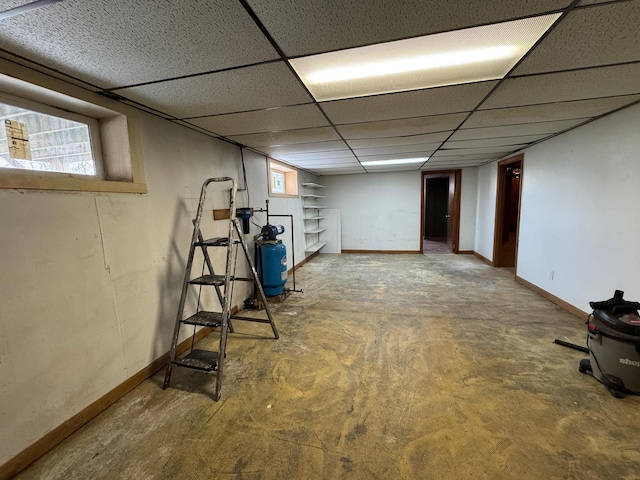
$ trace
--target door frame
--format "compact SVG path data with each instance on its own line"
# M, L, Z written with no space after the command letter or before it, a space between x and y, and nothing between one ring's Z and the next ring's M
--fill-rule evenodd
M421 180L421 193L420 216L420 247L419 251L423 254L423 250L425 203L425 177L433 175L454 174L454 180L455 184L454 191L454 212L455 218L453 224L453 244L452 253L459 253L460 212L460 205L461 175L461 169L449 169L447 170L436 170L422 171Z
M495 218L494 228L493 267L503 267L499 254L502 236L504 211L505 200L504 202L506 178L506 167L511 164L521 162L520 184L517 217L514 274L517 275L517 269L518 251L520 227L520 218L522 202L523 179L524 165L524 154L519 154L498 162Z

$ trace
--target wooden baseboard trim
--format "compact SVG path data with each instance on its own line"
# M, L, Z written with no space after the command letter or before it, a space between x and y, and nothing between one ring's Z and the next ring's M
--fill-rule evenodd
M341 250L341 253L348 254L418 254L422 253L418 250L354 250L349 249L345 250Z
M589 314L574 306L545 290L518 276L515 277L517 282L528 288L543 297L582 320L588 318Z
M473 255L475 252L472 250L460 250L456 253L463 255Z
M0 480L6 480L10 479L64 440L140 384L166 366L169 359L169 351L163 355L91 404L29 446L6 463L0 466ZM191 347L191 336L179 344L176 351L179 356ZM196 342L207 336L214 329L205 327L196 332L195 338ZM233 307L230 313L234 314L238 311L238 307Z
M290 269L288 269L287 274L290 275L295 271L296 271L300 268L306 263L308 262L315 257L321 252L317 251L308 256L296 265Z
M487 264L491 266L494 266L493 261L492 261L475 251L473 251L472 254Z

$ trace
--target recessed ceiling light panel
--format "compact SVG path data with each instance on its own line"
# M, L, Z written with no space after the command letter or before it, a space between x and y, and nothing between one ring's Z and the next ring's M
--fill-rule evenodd
M387 160L383 160L367 161L361 162L361 165L366 166L381 166L409 164L422 163L426 162L429 157L421 157L419 158L393 159Z
M323 101L483 81L503 78L559 17L559 13L414 38L293 59L290 63L317 101Z

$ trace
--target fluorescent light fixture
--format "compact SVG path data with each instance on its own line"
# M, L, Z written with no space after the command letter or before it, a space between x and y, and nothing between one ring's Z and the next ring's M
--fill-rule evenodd
M429 157L420 157L418 158L395 159L387 160L383 160L367 161L361 162L361 166L384 166L393 165L412 164L423 163L427 161Z
M0 12L0 21L22 14L26 13L39 8L62 1L63 0L38 0Z
M323 101L483 81L503 78L559 17L559 13L414 38L292 59L290 63L317 101Z

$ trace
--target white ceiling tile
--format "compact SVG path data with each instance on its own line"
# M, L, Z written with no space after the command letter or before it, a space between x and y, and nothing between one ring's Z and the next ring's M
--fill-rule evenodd
M433 153L433 149L429 151L425 152L401 153L397 154L374 155L358 156L358 159L362 162L387 160L406 159L425 157L429 157Z
M502 156L504 154L470 154L455 156L449 156L443 155L439 152L438 152L432 156L429 161L434 163L458 161L467 161L488 159L495 158Z
M92 91L101 91L102 89L94 85L62 73L57 71L55 71L33 62L26 58L14 55L9 52L0 50L0 58L8 60L16 64L24 66L38 72L42 72L49 76L62 80L66 82L86 89Z
M499 137L517 136L537 134L550 134L559 132L572 127L581 123L588 119L575 119L568 120L504 126L494 127L487 127L459 130L451 136L451 140L463 140Z
M313 172L321 176L343 175L362 174L366 173L363 167L358 169L314 169Z
M352 149L365 148L370 148L387 147L417 144L441 144L453 131L445 131L443 132L431 133L427 134L407 136L386 137L363 139L351 139L347 142Z
M449 160L442 162L430 161L420 170L433 169L443 169L448 167L451 168L457 168L475 166L486 162L491 159L479 159L477 160L465 161L461 161Z
M315 152L306 153L286 154L280 154L278 158L283 158L288 161L303 162L308 160L313 161L319 158L328 159L351 159L356 161L355 157L350 150L335 150L337 151Z
M434 169L457 168L474 166L482 164L492 160L493 159L476 159L478 160L464 161L449 160L445 162L441 162L429 161L426 165L421 168L422 170L429 169Z
M339 136L332 127L320 127L314 128L269 133L229 136L230 139L245 145L254 147L265 146L274 146L288 144L296 144L334 140L338 140Z
M3 0L3 1L0 7L0 13L7 11L11 9L25 5L33 2L33 0Z
M189 122L221 135L237 135L253 133L260 133L302 128L326 126L330 125L315 104L302 105L285 107L277 107L264 110L221 115L189 119Z
M453 169L473 168L474 167L479 166L487 162L483 161L480 161L472 163L454 163L430 165L429 163L420 170L425 171L435 171Z
M307 143L273 146L259 146L258 148L265 153L271 155L275 155L312 152L324 152L338 150L348 150L348 146L341 140L336 141L327 141L312 143Z
M449 131L455 129L466 117L467 113L458 113L460 114L440 115L414 118L383 121L337 126L337 129L345 139L356 139L397 136L406 136L437 132Z
M399 172L400 171L414 171L419 172L421 164L406 164L404 165L395 165L373 166L367 166L365 167L369 173Z
M514 71L513 75L529 74L627 62L640 61L640 1L632 1L604 5L596 7L574 9L546 36L541 44L536 47Z
M634 94L640 94L640 63L631 64L538 75L506 79L482 105L479 109L487 109L587 99Z
M640 95L629 95L620 97L613 97L567 102L505 108L501 109L476 111L465 122L462 127L468 128L494 126L559 120L579 118L595 117L640 100Z
M438 143L420 144L399 145L383 147L354 149L354 153L357 155L373 155L394 154L412 152L418 152L433 151L440 146L442 142L436 142Z
M306 103L312 100L288 68L283 62L273 63L151 84L117 90L116 93L179 118L230 113Z
M436 115L449 113L468 112L474 109L489 92L497 82L486 82L452 86L359 98L326 102L320 104L334 124L344 124L413 117Z
M0 32L0 47L104 88L128 85L221 69L280 58L277 53L238 2L168 1L94 0L68 0L53 4L4 20Z
M303 164L293 163L298 167L306 169L331 169L344 168L353 169L360 168L360 164L357 162L348 162L344 163L328 161L318 161L313 163L307 163Z
M400 2L391 2L384 0L372 0L365 2L346 2L342 0L325 0L321 2L309 0L250 0L249 3L279 46L291 57L377 43L514 19L554 11L569 5L570 0L529 0L525 2L515 2L511 0L496 0L491 3L491 8L487 8L486 0L404 0Z
M437 152L439 157L452 156L462 156L472 154L490 154L497 155L512 152L526 147L528 145L524 144L522 145L516 145L497 147L474 148L468 149L462 149L458 148L452 149L442 149Z
M539 135L531 135L507 137L499 137L482 139L466 140L460 140L456 141L452 140L447 141L443 146L445 148L460 148L462 149L501 146L527 144L537 141L549 136L549 134L541 134Z

